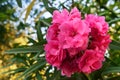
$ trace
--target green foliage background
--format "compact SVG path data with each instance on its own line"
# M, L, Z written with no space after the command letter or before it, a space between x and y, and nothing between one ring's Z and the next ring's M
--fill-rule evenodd
M59 1L61 0L0 0L0 64L1 62L0 69L2 70L9 67L10 69L7 69L7 71L1 72L0 75L2 75L1 80L120 80L120 0L65 0L61 2ZM74 7L76 7L81 11L82 15L91 13L93 14L97 14L103 16L105 16L106 20L109 24L109 33L111 36L112 42L109 47L109 49L107 53L106 60L107 61L103 62L103 67L99 70L94 72L89 75L88 75L81 73L75 73L72 77L68 78L64 76L61 76L60 71L46 63L45 58L45 53L43 49L43 46L46 42L45 38L45 34L47 29L51 23L52 18L51 16L46 18L46 16L51 15L54 10L61 10L65 8L69 10L70 10ZM16 65L15 69L12 65ZM45 15L46 12L50 14ZM14 79L13 76L17 76ZM34 6L38 5L37 8ZM11 69L10 66L11 66L13 67ZM2 52L5 51L4 53Z

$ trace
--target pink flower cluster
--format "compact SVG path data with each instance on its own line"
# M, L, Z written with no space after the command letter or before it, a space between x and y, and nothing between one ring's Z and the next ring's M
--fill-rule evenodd
M47 42L44 49L46 53L46 59L48 63L60 70L61 70L62 75L65 75L69 77L74 73L77 72L90 73L101 68L102 67L102 63L105 59L104 58L105 52L108 47L109 43L111 42L109 34L107 34L108 29L108 25L106 21L105 23L105 18L101 16L90 14L85 16L85 19L81 19L81 14L77 8L74 8L69 12L65 9L60 12L56 10L55 12L54 10L52 24L49 28L47 32L46 38Z

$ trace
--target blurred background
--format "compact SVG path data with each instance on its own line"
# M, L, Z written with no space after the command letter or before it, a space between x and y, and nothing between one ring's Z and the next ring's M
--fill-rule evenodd
M0 80L17 80L15 79L22 80L90 80L87 76L81 73L77 74L77 73L72 76L71 78L67 78L63 76L60 75L60 71L58 71L53 67L46 63L45 58L45 54L43 48L43 46L46 42L45 38L45 34L47 29L51 23L52 17L52 13L55 9L60 11L65 8L70 11L73 7L77 7L82 14L82 18L86 14L91 14L89 13L95 14L102 15L100 16L105 16L106 20L109 24L109 34L110 34L113 41L110 46L106 53L106 60L103 64L103 68L97 71L96 71L90 75L91 79L92 80L120 80L120 28L120 0L0 0Z

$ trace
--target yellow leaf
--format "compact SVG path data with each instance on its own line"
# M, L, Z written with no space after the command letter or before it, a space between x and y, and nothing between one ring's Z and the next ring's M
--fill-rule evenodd
M34 5L34 4L36 0L32 0L32 1L27 8L27 10L25 16L25 22L27 18L30 13L31 10Z
M47 10L46 9L44 10L38 14L36 18L35 17L34 22L37 22L39 20L40 16L42 16Z

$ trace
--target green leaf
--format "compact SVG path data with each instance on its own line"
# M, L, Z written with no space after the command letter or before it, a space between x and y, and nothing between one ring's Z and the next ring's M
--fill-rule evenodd
M25 16L25 22L27 18L30 13L31 10L34 5L34 4L36 0L32 0L32 1L27 8L27 10Z
M32 58L35 60L42 59L39 57L41 53L45 52L43 51L45 50L40 50L42 51L38 53ZM43 54L42 54L42 55L43 55Z
M120 18L116 18L108 22L110 24L114 23L118 21L120 21Z
M29 41L29 43L37 44L37 42L31 38L29 37L27 37Z
M32 75L28 75L30 76L26 76L23 80L31 80L33 78ZM19 80L19 79L18 78L18 80Z
M111 65L118 66L119 64L118 64L113 60L107 57L105 57L106 58L106 61L109 64L109 61ZM107 61L108 61L108 62Z
M46 66L48 67L45 73L46 78L48 79L46 80L50 79L50 78L49 74L50 76L49 72L51 68L52 70L52 66L50 65L51 66Z
M120 67L109 67L105 69L102 73L102 75L104 75L114 73L120 72Z
M39 72L39 70L36 74L36 76L37 80L42 80L42 78Z
M110 49L119 50L120 50L120 46L115 46L117 45L110 44Z
M118 45L119 47L120 43L120 42L113 40L112 40L111 44Z
M39 43L42 41L43 41L43 37L42 32L40 26L41 28L40 23L39 21L36 27L37 32L37 36Z
M120 50L120 42L118 42L113 40L110 45L110 49L119 50Z
M0 12L0 20L8 19L10 17L4 13Z
M41 62L38 62L29 67L28 69L24 71L22 75L20 75L17 79L21 78L21 77L30 75L31 73L37 70L41 67L45 65L46 63L46 62L41 60Z
M46 21L43 19L39 21L43 22L46 26L50 26L50 24Z
M20 67L22 68L19 68L11 70L6 71L1 74L11 73L15 73L13 74L25 71L27 69L24 67Z
M16 0L16 1L18 5L18 6L22 8L22 1L20 0Z
M18 48L16 48L5 51L5 53L13 54L14 53L23 53L36 52L40 52L43 48L43 46L29 46L31 47Z
M45 74L47 79L48 80L61 80L60 77L61 76L60 71L58 71L55 67L55 69L51 75L49 72L49 70L52 69L52 65L51 67L50 65Z
M48 0L42 0L45 7L47 11L48 11L52 14L54 10L58 10L54 7L50 7L48 6L49 2Z
M53 76L53 80L59 80L60 78L60 71L56 70L55 71Z
M0 69L6 68L14 64L13 62L4 66L1 66Z
M105 80L119 80L120 78L120 76L116 76L114 77L110 77Z
M10 58L10 62L14 62L13 63L17 61L18 63L22 63L28 66L28 64L25 59L24 57L16 56L14 57L11 59Z

